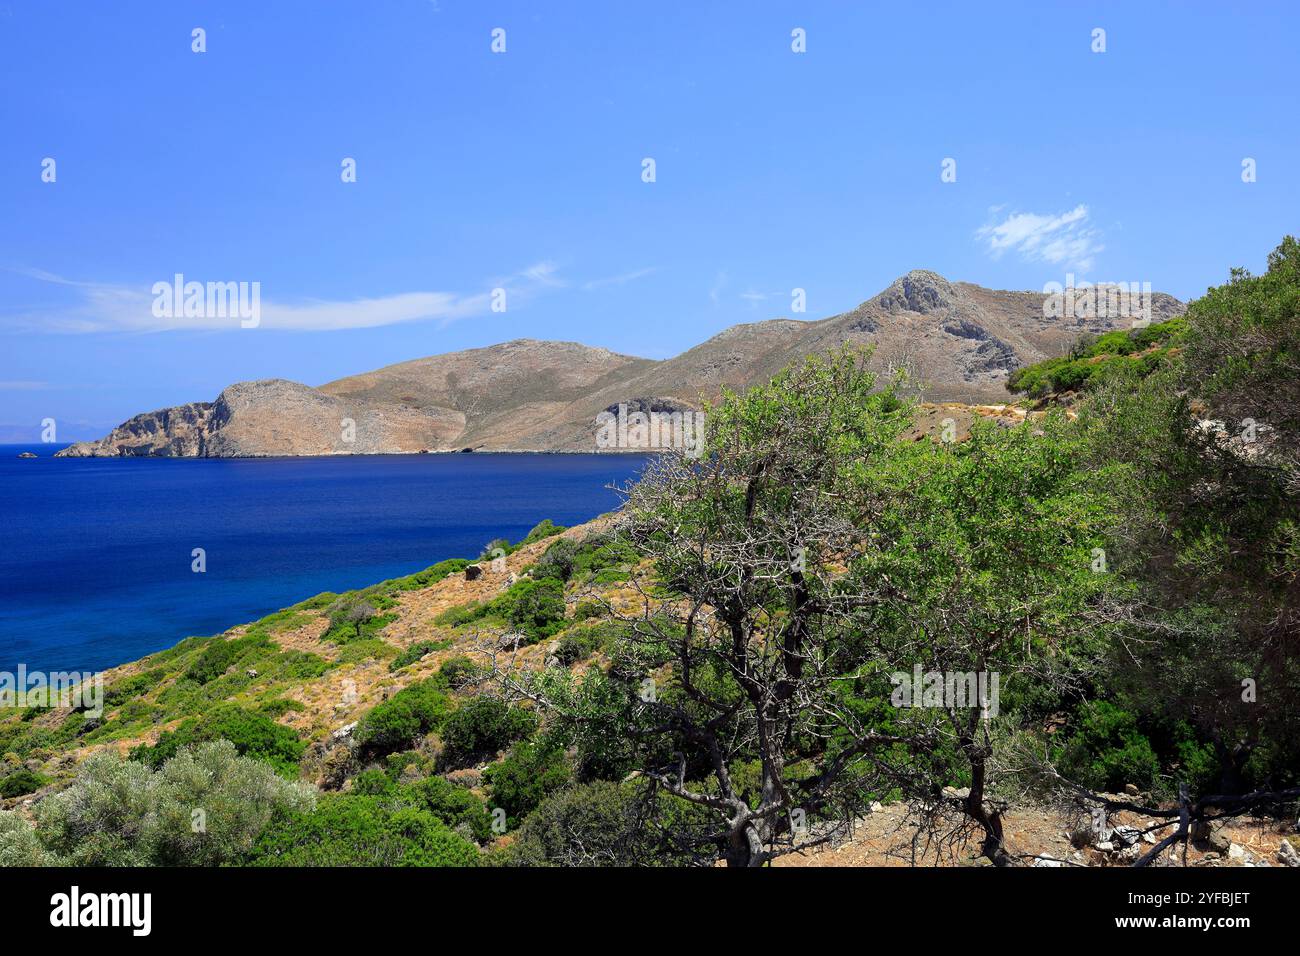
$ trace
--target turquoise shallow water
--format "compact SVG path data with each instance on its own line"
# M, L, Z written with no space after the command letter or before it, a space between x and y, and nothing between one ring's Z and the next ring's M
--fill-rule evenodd
M633 480L646 460L643 456L470 454L259 459L53 459L54 446L6 446L0 453L0 670L97 670L143 656L190 636L216 633L323 591L341 591L416 571L445 558L474 556L493 537L520 539L544 517L568 526L615 508L621 499L609 486ZM206 573L191 572L193 548L206 549ZM41 456L35 460L16 457L25 448Z

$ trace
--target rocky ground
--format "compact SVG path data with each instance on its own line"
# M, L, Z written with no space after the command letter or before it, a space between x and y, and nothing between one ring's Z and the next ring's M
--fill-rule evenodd
M936 831L922 831L904 804L876 805L871 813L855 821L851 831L816 847L779 858L774 866L828 867L982 866L991 864L979 854L980 840L955 818ZM1126 812L1111 815L1106 833L1094 833L1087 817L1057 810L1018 806L1006 812L1005 829L1010 853L1024 864L1037 867L1127 867L1172 831L1168 828L1151 832L1148 828L1166 821ZM1214 825L1204 838L1186 847L1179 845L1165 851L1151 864L1158 866L1220 867L1225 866L1263 867L1282 866L1300 867L1300 826L1266 819L1240 818Z

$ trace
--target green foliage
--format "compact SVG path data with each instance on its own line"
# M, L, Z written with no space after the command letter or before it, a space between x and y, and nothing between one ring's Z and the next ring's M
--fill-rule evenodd
M277 723L264 713L233 705L219 705L205 714L185 721L174 731L164 732L153 746L142 744L132 750L130 757L156 769L177 755L182 748L209 741L226 740L234 746L236 753L268 764L284 775L296 777L298 764L306 745L292 729Z
M521 547L561 533L567 529L563 526L556 525L549 519L542 519L526 536L520 543Z
M516 742L502 761L488 768L485 775L490 786L493 805L506 810L508 826L513 829L521 819L537 807L546 796L567 785L572 781L573 773L563 749L551 741L539 740Z
M420 660L429 654L450 648L452 642L448 639L437 641L420 641L408 647L394 658L389 667L390 672L395 672Z
M152 690L164 679L168 676L168 670L161 668L153 668L116 681L105 690L105 708L116 707L145 694Z
M601 622L594 625L575 627L568 630L560 637L554 656L562 666L570 667L597 652L611 648L624 632L624 627L616 622Z
M532 570L532 575L536 580L555 579L562 583L567 582L572 576L576 566L576 561L580 546L570 539L560 539L549 546Z
M417 806L427 811L453 829L468 832L477 843L486 843L492 838L492 819L483 801L469 790L438 776L432 776L407 787L406 792L410 800Z
M480 862L477 849L427 810L371 795L331 795L323 797L315 808L282 816L264 831L246 862L256 866L472 866Z
M1288 235L1269 256L1267 272L1257 277L1242 269L1233 269L1229 283L1211 289L1188 308L1189 331L1185 352L1187 384L1221 411L1236 417L1248 415L1294 432L1300 417L1297 401L1300 391L1300 241Z
M390 595L402 592L425 589L454 574L461 573L470 562L463 559L450 559L439 562L422 571L406 577L393 579L379 586Z
M1078 726L1066 745L1062 757L1062 769L1068 776L1092 788L1113 792L1119 791L1125 784L1133 784L1142 789L1151 789L1159 772L1159 760L1148 738L1139 731L1135 717L1104 700L1083 703Z
M360 718L353 737L367 752L382 754L403 749L413 741L440 728L451 712L452 703L433 680L427 680L404 688L388 700L377 705Z
M565 603L562 583L551 579L537 581L524 579L512 586L507 593L509 603L505 611L506 619L511 626L536 641L556 633L564 625Z
M463 655L458 655L447 659L440 665L439 670L433 679L440 688L451 690L458 690L479 679L482 669L469 658Z
M201 686L220 677L229 669L244 663L269 651L278 651L278 647L261 634L252 634L231 639L212 637L203 651L185 672L185 676Z
M396 619L396 615L381 613L396 606L396 602L386 591L384 585L378 585L359 591L349 592L340 596L326 608L326 615L330 623L321 640L343 645L351 642L375 639L385 626Z
M680 838L700 829L702 813L694 808L667 805L634 785L602 781L568 787L548 797L524 820L504 858L512 866L603 866L671 866L697 862L702 854L689 848L689 840Z
M0 779L0 798L12 798L32 793L49 783L50 779L43 775L25 768L21 768Z
M1056 358L1017 369L1008 377L1007 387L1010 392L1027 394L1031 398L1038 399L1054 394L1091 388L1108 376L1129 373L1144 377L1166 364L1187 333L1186 319L1177 318L1129 331L1115 331L1077 343L1068 357Z
M557 633L564 625L565 606L562 583L554 579L534 580L525 578L518 581L504 592L488 602L449 609L435 619L437 624L454 627L482 621L511 627L526 635L532 643Z
M83 762L71 787L37 804L37 834L45 848L73 866L187 865L212 866L237 862L275 814L305 810L313 804L311 789L285 780L262 763L238 756L231 742L217 741L182 750L155 772L143 763L100 751Z
M444 747L442 758L448 767L466 766L482 758L491 756L518 740L531 736L537 727L537 718L532 711L509 705L495 698L484 696L477 696L469 700L446 720L441 735Z
M352 793L360 795L381 796L394 792L396 788L396 784L390 775L380 769L371 768L363 771L355 776L352 780Z
M18 813L0 810L0 868L11 867L30 867L64 865L64 861L45 849L32 825Z

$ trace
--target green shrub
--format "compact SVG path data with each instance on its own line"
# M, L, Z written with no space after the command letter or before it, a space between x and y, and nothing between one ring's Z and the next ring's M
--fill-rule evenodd
M1078 725L1065 747L1061 765L1067 776L1095 789L1115 791L1130 783L1144 789L1151 788L1159 772L1159 760L1148 738L1139 731L1135 717L1105 700L1086 702L1080 707Z
M409 786L407 792L415 803L454 829L465 828L478 843L486 843L492 836L491 817L482 800L469 790L438 776L433 776Z
M429 654L446 649L453 643L448 639L438 641L421 641L410 646L400 653L390 664L389 671L393 672L419 661Z
M240 756L229 741L215 741L182 750L156 771L135 760L123 760L107 751L94 754L81 765L71 786L37 804L37 832L46 848L77 866L195 865L214 866L235 862L248 852L260 832L275 815L310 809L315 799L311 788L282 779L268 766Z
M495 698L480 696L471 699L447 719L442 731L443 752L442 759L449 766L466 766L484 757L493 755L516 741L530 736L536 729L537 719L533 712L509 705Z
M459 655L447 659L441 664L438 672L434 679L440 687L453 690L458 690L477 680L481 673L481 668L468 657L463 655Z
M507 863L517 866L628 866L662 865L671 861L668 856L660 854L652 843L651 830L642 819L639 796L631 789L615 783L601 781L567 788L549 797L524 821L507 853Z
M549 519L544 519L535 526L520 543L520 546L527 545L561 533L567 529L563 526L556 525Z
M366 769L356 775L352 781L352 793L363 795L381 796L393 792L396 788L396 784L390 775L379 769Z
M298 764L306 745L292 729L277 723L264 713L245 709L236 705L223 704L198 717L186 719L175 731L165 731L154 745L141 744L131 751L130 758L156 769L177 755L181 748L209 741L225 740L230 742L238 755L254 759L268 764L284 775L296 776Z
M569 539L562 539L551 544L533 568L532 575L535 580L554 579L563 583L569 580L574 572L580 545Z
M519 821L538 806L544 798L570 783L573 778L572 769L562 748L548 741L516 742L501 762L488 768L485 775L490 787L493 805L506 810L508 826L513 829Z
M247 860L253 866L472 866L479 862L478 850L426 810L408 806L392 806L379 797L364 795L331 795L323 798L313 811L288 814L267 827Z
M14 812L0 811L0 868L49 866L64 865L64 861L45 849L32 825L23 817Z
M0 797L11 798L33 793L50 782L50 778L25 768L21 768L0 780Z
M439 728L447 718L452 706L450 699L431 681L423 681L403 689L388 700L378 704L361 718L354 733L354 738L367 752L383 754L403 749L413 741Z
M551 579L538 581L524 580L517 582L506 594L510 601L506 616L510 625L536 641L556 633L564 624L565 605L562 583Z
M387 581L381 586L390 594L427 588L454 574L462 572L469 562L463 559L449 559L438 563L424 570L408 576Z
M208 645L183 675L201 686L220 677L234 665L253 659L266 651L279 649L267 638L259 633L232 639L211 638Z
M159 684L169 674L165 669L155 668L119 680L106 689L104 702L106 708L113 708L147 693Z
M589 657L595 652L609 648L622 632L623 627L615 622L603 622L592 626L573 628L565 632L559 639L555 657L562 666L569 667Z

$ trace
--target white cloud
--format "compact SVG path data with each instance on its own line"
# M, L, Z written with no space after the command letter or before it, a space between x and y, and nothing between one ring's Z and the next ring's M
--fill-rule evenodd
M30 332L88 333L93 332L149 332L171 330L220 330L241 328L238 317L158 317L153 314L154 296L151 283L134 286L75 281L37 269L13 270L36 280L68 287L72 292L71 302L23 312L9 312L0 317L0 325ZM419 291L344 300L280 300L268 295L264 285L260 290L260 328L293 331L323 331L377 327L417 321L439 321L443 323L490 314L491 291L466 294L440 291ZM496 284L506 289L512 305L542 287L553 288L566 284L556 277L554 265L544 262L529 267ZM172 275L159 281L172 282ZM199 276L185 276L187 282Z
M721 294L728 283L729 278L726 272L720 271L716 276L708 294L711 301L716 305L719 303Z
M1010 249L1029 261L1045 262L1085 272L1094 267L1096 255L1104 250L1098 230L1090 224L1088 206L1081 204L1066 212L1053 215L1013 212L1000 222L992 222L978 229L975 236L986 243L990 253L996 258ZM996 214L1002 207L996 207L990 211Z
M640 268L624 274L590 280L583 283L582 288L585 292L605 287L624 284L654 273L655 268Z

